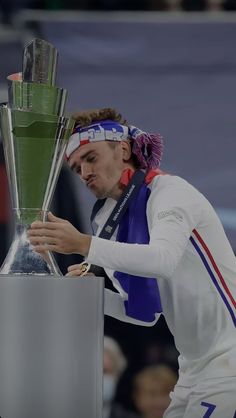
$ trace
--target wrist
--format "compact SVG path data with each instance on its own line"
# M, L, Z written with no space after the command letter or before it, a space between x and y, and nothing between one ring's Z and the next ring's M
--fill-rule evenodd
M85 234L81 234L81 238L79 248L79 254L80 254L86 257L88 255L92 238L90 235Z

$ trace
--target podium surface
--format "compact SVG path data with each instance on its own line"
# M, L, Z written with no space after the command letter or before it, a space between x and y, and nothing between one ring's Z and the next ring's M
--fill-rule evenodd
M0 280L0 418L102 418L102 386L103 364L103 327L104 323L103 304L104 282L103 278L88 276L80 278L71 278L47 276L13 276L1 275Z

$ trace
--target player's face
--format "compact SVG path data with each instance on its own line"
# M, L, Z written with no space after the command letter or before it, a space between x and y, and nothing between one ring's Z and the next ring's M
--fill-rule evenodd
M97 142L86 144L82 146L73 152L69 159L69 165L72 170L75 171L86 184L86 185L98 199L109 197L116 199L118 199L122 191L119 182L122 171L128 166L125 163L123 156L123 147L121 142L116 143L115 148L111 147L107 141L100 141L102 142Z

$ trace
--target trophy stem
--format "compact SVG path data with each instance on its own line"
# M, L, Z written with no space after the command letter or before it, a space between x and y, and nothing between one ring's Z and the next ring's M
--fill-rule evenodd
M26 223L27 219L40 219L45 220L47 215L47 211L42 211L35 209L17 209L15 212L15 234L10 248L0 271L0 275L6 274L23 275L55 275L60 276L61 274L52 254L48 252L42 255L34 251L33 248L28 239L27 232L30 227L30 223Z

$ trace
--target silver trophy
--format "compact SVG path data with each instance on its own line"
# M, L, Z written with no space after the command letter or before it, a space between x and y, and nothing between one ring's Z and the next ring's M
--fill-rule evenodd
M61 274L52 254L48 252L43 255L34 252L27 237L27 231L31 223L37 219L46 220L53 193L58 177L68 139L73 128L74 122L73 118L65 118L64 113L67 93L65 89L60 88L55 85L57 61L57 50L49 43L40 39L35 39L24 48L22 72L8 76L9 96L8 104L0 107L1 127L6 165L15 219L15 235L7 256L0 270L0 274L23 275L57 275Z
M11 191L16 228L15 236L5 261L0 271L0 343L0 418L102 418L103 326L103 279L89 277L85 279L58 277L59 270L51 254L47 253L43 256L34 252L27 238L27 230L34 219L45 220L61 165L67 141L73 128L74 121L63 116L66 97L66 91L55 86L57 52L53 46L39 39L35 39L24 49L23 72L9 76L9 104L0 108L1 124L7 171Z

